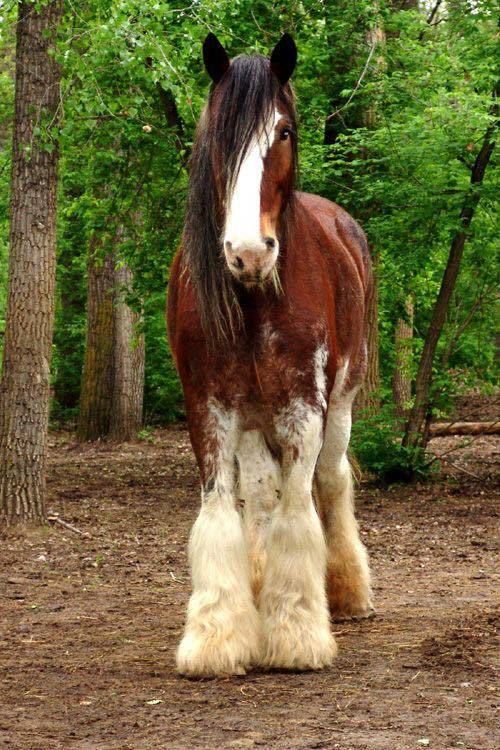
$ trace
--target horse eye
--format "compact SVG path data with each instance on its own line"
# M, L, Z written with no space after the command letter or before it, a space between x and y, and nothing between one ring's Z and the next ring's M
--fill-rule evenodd
M291 130L287 128L286 128L282 130L280 136L280 140L284 141L288 139L291 134Z

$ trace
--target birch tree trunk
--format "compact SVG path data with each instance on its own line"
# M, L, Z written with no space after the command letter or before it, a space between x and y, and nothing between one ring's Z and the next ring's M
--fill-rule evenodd
M56 126L60 92L60 70L51 53L63 9L62 1L56 0L38 7L30 2L20 2L16 34L16 68L11 189L11 213L8 298L0 399L0 521L8 525L20 522L44 522L45 467L50 390L50 370L54 312L56 245L56 207L58 155Z
M372 253L373 263L373 287L368 303L367 348L367 371L364 382L355 400L355 414L375 412L379 405L378 393L380 386L379 351L378 311L378 256ZM367 47L374 50L374 54L372 66L374 71L383 71L387 65L385 52L386 32L379 18L379 23L367 31L366 37ZM378 115L376 102L372 101L361 113L361 122L364 128L376 128ZM418 7L418 0L405 0L397 6L401 11Z
M379 284L378 277L378 254L372 251L373 278L371 290L368 300L367 317L367 371L362 385L356 397L355 404L355 415L362 413L368 414L374 412L379 406L380 373L379 362L379 334L378 311ZM373 67L375 71L383 70L386 65L384 54L385 50L385 32L380 24L367 31L366 36L367 47L374 50ZM376 102L372 100L363 110L361 114L361 123L363 127L372 129L376 127L377 119L377 111ZM363 219L366 221L373 209L369 209Z

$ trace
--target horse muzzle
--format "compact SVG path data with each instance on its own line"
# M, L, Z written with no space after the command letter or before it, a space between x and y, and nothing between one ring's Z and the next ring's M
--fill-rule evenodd
M279 243L275 238L265 237L259 242L235 242L225 239L224 246L224 254L229 269L235 278L243 284L249 286L260 284L268 277L275 265L279 250Z

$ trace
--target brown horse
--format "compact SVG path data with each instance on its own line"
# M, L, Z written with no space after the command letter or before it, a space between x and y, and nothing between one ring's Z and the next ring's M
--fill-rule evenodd
M351 472L347 457L353 399L364 374L366 356L365 315L371 277L369 256L363 231L344 210L323 198L295 191L297 127L293 92L288 82L296 63L296 47L290 36L284 35L268 59L259 55L230 58L212 33L203 46L205 65L214 83L198 128L192 156L189 199L182 245L174 261L169 282L168 323L170 341L183 386L191 441L201 474L202 506L191 533L189 548L193 591L190 599L184 636L177 652L178 671L191 677L242 673L255 663L272 668L317 669L330 664L337 649L330 629L328 604L333 618L369 616L373 612L367 554L359 538L353 507Z

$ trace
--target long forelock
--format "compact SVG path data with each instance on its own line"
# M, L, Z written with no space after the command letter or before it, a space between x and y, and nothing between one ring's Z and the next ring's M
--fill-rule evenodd
M221 175L223 189L231 189L237 178L242 163L249 149L265 131L277 105L279 94L279 85L277 79L270 73L269 60L260 55L250 56L243 55L234 59L228 72L219 86L214 89L209 102L213 157L217 160Z
M234 59L222 80L212 88L207 106L199 123L191 160L190 186L183 239L184 265L196 292L201 321L206 333L216 340L233 341L241 324L241 312L234 286L234 281L224 262L221 240L226 193L233 188L243 161L253 143L264 133L276 108L285 108L295 126L295 112L293 96L290 86L284 91L270 71L269 60L261 55L248 56L242 55Z

